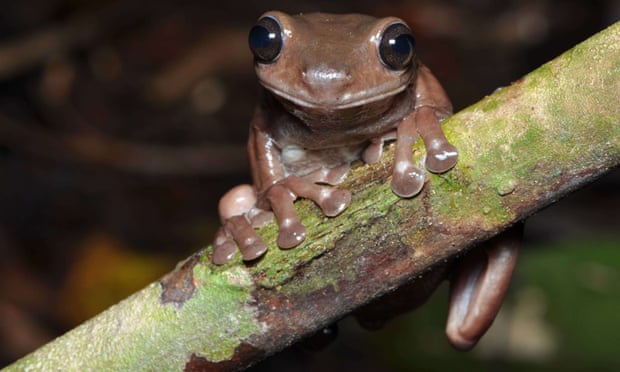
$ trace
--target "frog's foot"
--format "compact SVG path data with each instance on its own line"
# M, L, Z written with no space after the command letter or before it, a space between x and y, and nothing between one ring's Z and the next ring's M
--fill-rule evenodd
M429 107L420 107L416 113L416 119L417 129L423 139L427 153L425 164L426 169L434 173L443 173L454 167L458 159L458 151L455 146L451 145L446 138L442 130L441 125L433 109Z
M450 307L446 330L446 334L454 347L461 350L469 350L474 346L490 326L498 313L509 284L513 270L516 264L521 235L521 225L509 230L486 243L484 249L477 249L469 253L457 267L450 280Z
M213 244L214 250L212 261L216 264L224 264L230 261L234 256L237 251L237 249L241 251L243 259L247 261L256 259L264 254L267 250L267 246L256 233L253 227L265 221L269 213L265 211L261 211L255 208L256 199L256 195L252 186L248 185L239 185L227 192L221 199L219 203L219 212L223 225L216 234Z
M400 161L395 163L395 168L393 172L391 184L393 192L400 197L407 198L417 195L423 187L425 178L423 172L409 161Z
M393 192L397 195L404 198L412 197L418 194L421 190L424 184L425 177L423 172L413 164L411 147L418 138L415 127L415 121L408 118L401 123L397 130L397 139L395 152L394 167L391 184Z
M279 183L274 185L266 192L266 196L279 224L279 228L278 245L284 249L292 248L298 245L305 239L306 233L306 229L301 223L293 207L293 203L297 197L302 197L307 198L315 202L322 210L326 216L335 216L341 213L349 204L351 199L351 195L348 191L314 183L307 179L293 176L289 176ZM313 174L311 179L316 181L317 174ZM329 173L326 178L331 180ZM341 173L337 169L336 174Z
M447 171L452 168L456 164L458 157L458 152L456 147L447 142L434 141L432 145L436 147L428 148L427 146L427 154L425 164L426 169L434 173L442 173Z
M242 255L243 261L251 261L263 255L267 251L267 246L257 234L244 215L234 216L228 219L223 227L219 230L213 243L214 249L212 260L215 264L224 264L232 259L238 248Z
M297 195L284 183L288 178L279 183L275 184L268 189L265 194L265 198L273 211L278 222L279 228L277 243L280 248L285 249L293 248L301 243L305 239L306 233L306 229L301 223L294 208L293 203L297 199Z
M234 256L238 250L238 248L231 235L229 231L221 226L217 233L213 242L213 246L214 250L211 259L214 264L218 265L222 265L230 261Z

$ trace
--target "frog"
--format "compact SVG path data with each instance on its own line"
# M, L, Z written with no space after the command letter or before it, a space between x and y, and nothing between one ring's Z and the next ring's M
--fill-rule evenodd
M390 184L393 192L401 198L412 198L419 194L425 185L426 171L438 174L448 172L458 162L458 149L446 139L441 122L452 114L452 104L441 84L428 67L421 62L416 52L416 42L411 29L403 19L395 17L377 18L369 15L317 13L290 15L277 10L262 14L249 33L249 45L254 57L254 67L259 83L259 100L250 123L248 146L253 185L245 184L233 188L220 199L218 208L222 226L215 235L211 259L214 264L221 265L231 261L239 251L244 262L256 261L267 252L267 246L255 230L275 218L278 224L277 244L281 250L294 248L305 240L306 230L296 213L293 203L300 198L312 199L326 217L336 217L348 207L351 201L351 191L337 187L346 177L354 160L372 164L380 161L385 142L395 142L393 166ZM499 305L486 308L485 304L493 301L486 297L471 296L477 284L485 282L484 271L473 263L455 282L449 334L454 344L465 348L476 341L493 319ZM482 308L484 320L464 329L458 325L466 323L467 315ZM426 152L421 162L414 162L412 147L421 138ZM505 282L510 277L509 270L498 277ZM493 299L502 298L504 291L494 291ZM482 264L491 267L493 259Z
M452 105L441 85L428 68L420 62L415 52L415 40L410 29L404 21L396 17L376 18L368 15L315 13L290 16L276 10L262 15L249 33L249 44L254 56L256 74L260 83L259 102L251 120L248 144L253 185L241 185L232 189L219 202L219 212L224 227L217 233L214 243L213 261L218 264L226 263L240 250L243 260L252 261L263 255L268 248L253 229L266 221L265 210L274 213L279 226L277 244L281 249L291 249L305 240L306 230L295 213L293 202L300 197L313 200L327 217L338 216L351 202L351 192L333 187L344 180L353 161L358 160L371 164L379 161L385 141L396 141L395 155L391 186L395 194L405 198L416 196L424 186L425 174L412 160L412 145L421 135L426 148L425 169L436 174L446 172L456 164L459 151L446 139L439 122L452 114Z

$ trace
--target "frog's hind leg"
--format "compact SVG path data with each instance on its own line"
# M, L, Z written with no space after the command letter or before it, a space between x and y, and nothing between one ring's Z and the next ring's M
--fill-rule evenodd
M476 249L466 255L463 262L458 265L450 280L450 307L446 330L446 334L454 347L461 350L469 350L474 346L490 326L498 313L509 285L512 273L516 263L522 232L522 224L499 235L488 242L480 249Z

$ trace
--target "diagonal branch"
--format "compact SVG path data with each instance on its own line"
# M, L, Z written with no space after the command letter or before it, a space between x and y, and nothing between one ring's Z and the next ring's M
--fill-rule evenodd
M389 147L380 164L356 167L346 186L354 192L351 206L338 218L324 218L311 203L304 201L296 204L308 231L306 242L296 249L285 251L272 247L264 259L250 266L237 262L218 268L208 263L209 247L194 255L167 276L12 365L7 370L39 369L44 370L224 370L250 365L340 318L365 303L409 282L441 262L488 238L602 175L620 162L620 24L619 22L518 81L457 114L443 124L448 137L460 150L458 167L443 175L432 175L420 196L405 200L392 195L389 184L393 149ZM271 224L259 232L265 240L273 242L278 230ZM421 144L417 144L414 156L421 158Z

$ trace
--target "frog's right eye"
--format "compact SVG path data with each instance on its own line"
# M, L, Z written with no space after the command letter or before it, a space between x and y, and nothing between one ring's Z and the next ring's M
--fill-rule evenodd
M414 47L415 45L415 40L408 26L400 22L395 22L386 28L382 35L379 47L379 55L383 63L389 68L393 70L402 70L408 68L414 59L415 53Z
M282 30L280 24L273 18L268 16L259 19L256 25L250 30L249 37L249 46L257 61L261 63L272 63L278 58L282 49Z

